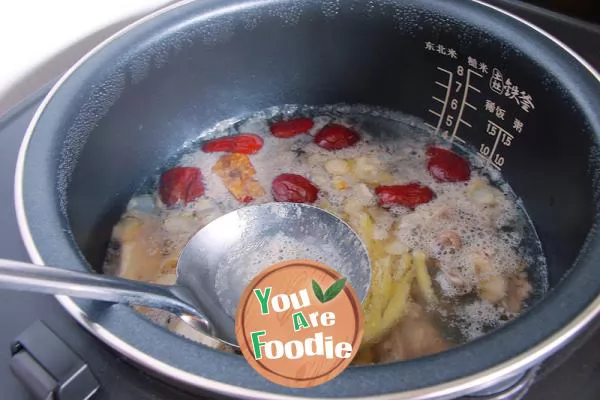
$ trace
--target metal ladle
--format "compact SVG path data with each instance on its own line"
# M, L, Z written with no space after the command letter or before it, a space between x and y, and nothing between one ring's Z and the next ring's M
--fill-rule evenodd
M190 325L231 346L237 347L234 325L235 311L243 290L256 274L266 267L285 259L307 259L319 261L333 268L346 277L362 302L369 288L371 275L370 262L366 248L357 235L347 224L330 213L309 205L290 203L269 203L245 207L217 218L195 234L183 249L177 264L176 285L159 285L108 276L0 259L0 289L6 289L60 295L161 309L171 312Z

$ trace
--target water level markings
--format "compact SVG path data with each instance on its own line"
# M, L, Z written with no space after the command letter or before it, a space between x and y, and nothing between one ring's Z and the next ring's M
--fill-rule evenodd
M451 91L453 80L454 74L450 71L447 70L440 67L437 67L438 70L443 72L448 75L448 79L446 83L435 81L435 84L445 89L445 96L444 101L435 96L431 96L433 100L442 104L441 112L437 112L431 109L427 110L432 114L438 117L438 121L435 127L430 124L426 123L425 125L434 130L436 134L439 132L443 119L443 115L445 115Z
M468 102L468 97L470 90L481 94L481 90L478 89L471 84L471 79L472 75L482 78L482 75L468 68L466 74L465 88L461 102L457 119L450 140L457 140L464 143L465 141L456 135L461 124L465 125L470 128L472 128L472 125L463 119L464 108L468 107L475 111L478 109L473 105ZM459 66L459 70L463 67Z
M432 100L436 103L441 104L441 110L436 110L434 106L427 111L438 119L435 125L424 123L437 134L442 130L442 125L448 128L440 133L450 141L456 140L463 143L465 142L458 134L460 126L464 125L472 129L472 125L464 119L464 112L465 106L475 111L478 108L469 102L469 96L471 92L482 93L479 89L473 85L473 76L484 77L476 71L458 65L456 73L438 66L437 70L447 75L447 82L441 82L442 79L434 81L434 84L444 89L443 100L439 94L435 94L431 96ZM454 85L456 87L455 92L459 94L462 89L462 96L458 99L451 99ZM465 80L464 85L458 77L465 76ZM457 110L459 115L452 115L451 111ZM447 129L452 129L451 134Z

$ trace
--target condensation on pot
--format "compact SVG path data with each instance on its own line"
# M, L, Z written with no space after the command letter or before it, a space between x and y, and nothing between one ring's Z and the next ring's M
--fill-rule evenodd
M64 146L61 151L57 177L57 188L59 196L59 204L60 210L66 217L67 213L67 190L72 178L73 172L78 162L89 136L97 126L101 119L105 116L121 95L125 88L126 80L124 70L118 69L111 73L104 79L102 84L91 87L90 92L87 99L79 109L73 122L65 135Z

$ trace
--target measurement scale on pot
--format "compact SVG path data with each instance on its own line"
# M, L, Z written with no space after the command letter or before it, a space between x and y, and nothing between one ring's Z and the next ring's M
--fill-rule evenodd
M505 155L508 150L525 130L528 118L535 109L534 101L531 95L521 88L499 68L491 67L486 63L471 56L465 56L463 60L458 52L441 44L426 41L425 50L435 56L444 57L443 66L436 66L435 77L433 81L431 102L427 112L426 126L451 142L470 143L475 147L479 156L486 161L486 166L490 165L499 170L505 165Z

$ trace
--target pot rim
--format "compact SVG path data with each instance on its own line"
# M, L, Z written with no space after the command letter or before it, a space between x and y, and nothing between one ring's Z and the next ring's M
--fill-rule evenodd
M501 380L518 374L548 357L567 343L595 318L600 312L600 294L572 320L567 325L528 350L493 367L465 377L428 387L403 392L362 396L363 399L413 399L452 398L488 387ZM302 396L277 394L237 386L196 375L173 366L153 357L133 346L90 318L82 308L72 299L66 296L55 296L63 308L83 327L107 345L136 363L165 377L181 383L231 396L255 399L285 399L306 398ZM30 141L41 116L55 94L68 79L76 71L89 59L109 44L149 21L191 3L197 0L182 0L155 11L125 27L98 44L71 67L67 71L50 90L36 111L28 127L19 151L15 174L15 206L19 230L29 256L35 264L45 265L43 258L33 239L25 208L23 192L23 184L26 156ZM517 21L540 34L558 46L582 66L600 83L600 74L584 59L569 47L552 35L534 24L505 10L480 0L469 1L491 9ZM329 399L332 397L311 397L317 399Z

